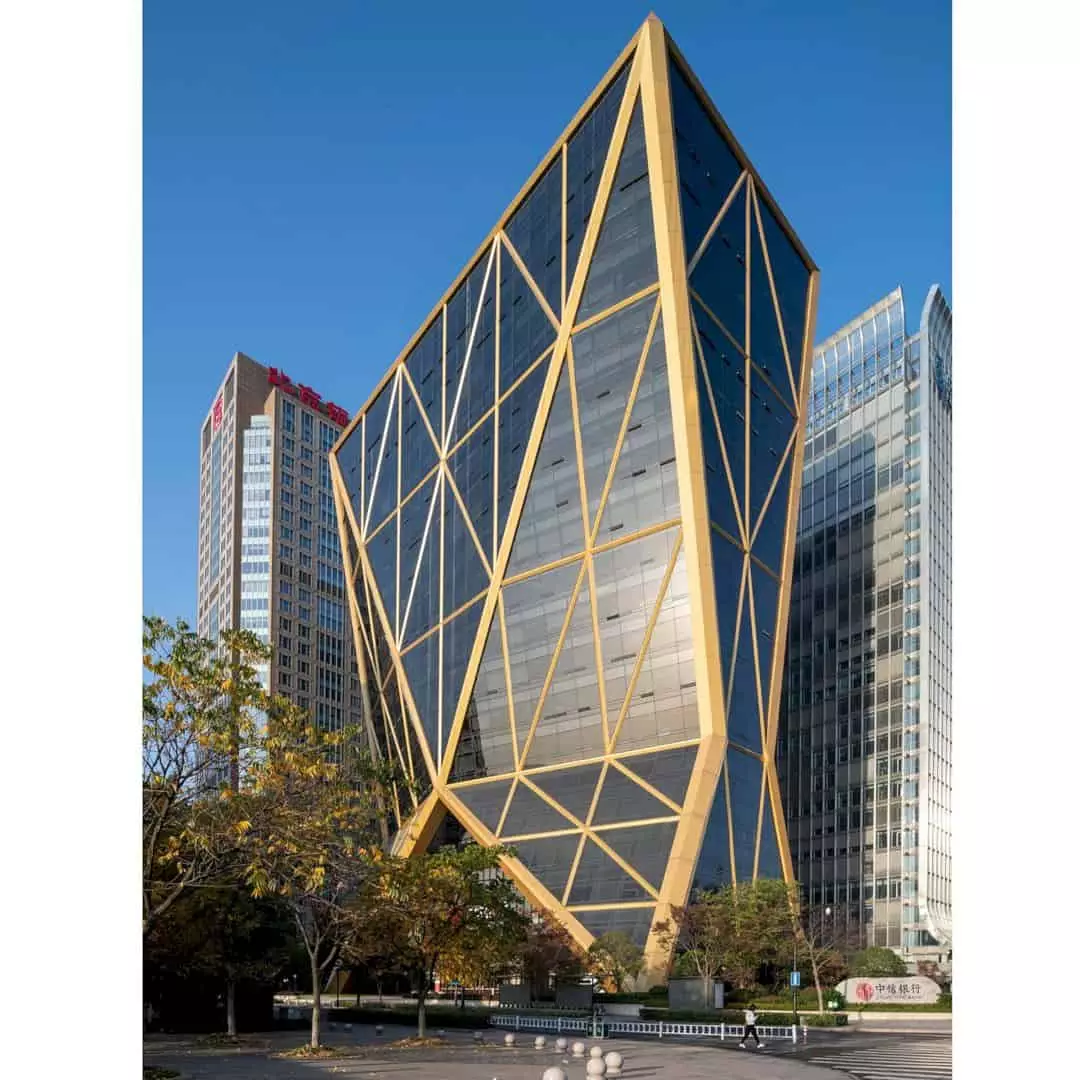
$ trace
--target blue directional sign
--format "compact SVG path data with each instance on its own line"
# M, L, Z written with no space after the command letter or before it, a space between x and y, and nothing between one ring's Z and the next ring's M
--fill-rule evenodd
M798 971L792 971L790 974L790 986L794 988L801 986L801 973Z

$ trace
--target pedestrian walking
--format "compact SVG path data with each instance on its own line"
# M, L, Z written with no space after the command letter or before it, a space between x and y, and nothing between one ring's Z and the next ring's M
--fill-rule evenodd
M739 1044L740 1048L746 1048L746 1039L750 1036L752 1036L758 1049L763 1049L764 1045L759 1038L756 1025L757 1021L757 1012L755 1004L750 1004L745 1011L744 1018L745 1024L743 1037Z

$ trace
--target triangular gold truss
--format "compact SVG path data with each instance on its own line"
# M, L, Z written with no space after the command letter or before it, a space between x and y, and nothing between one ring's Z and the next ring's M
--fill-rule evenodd
M397 853L423 849L447 810L482 844L511 838L521 853L503 866L532 904L552 910L583 946L611 910L660 921L687 897L713 804L727 814L726 859L739 880L749 874L745 841L736 850L728 756L728 713L740 639L752 678L757 818L737 823L741 838L752 828L752 873L775 844L785 876L792 876L774 755L802 446L798 421L805 407L818 273L809 271L800 356L794 356L784 319L792 304L776 283L763 215L777 208L654 16L650 16L572 123L336 447L330 463L361 676L372 712L366 723L378 751L401 766L420 791L396 792ZM670 72L685 80L739 164L710 199L694 252L685 251ZM663 361L678 509L628 531L609 512L615 494L632 503L636 417L652 407L647 398L651 355ZM679 674L695 701L693 728L650 740L632 718L650 693L651 650L672 618L693 627L692 671ZM657 277L602 293L611 301L603 312L581 306L602 245L609 210L647 199ZM637 323L641 337L621 376L617 412L608 408L602 433L589 428L584 335L610 329L620 317ZM625 558L636 546L653 552L618 653L605 652L604 627L628 612L605 608L608 553ZM529 662L515 652L515 590L557 582L556 633ZM511 558L527 520L552 528L529 502L543 487L540 468L560 468L556 510L581 524L558 549L540 545L531 561ZM776 470L752 478L752 380L790 413L791 436L770 444ZM577 129L601 110L610 139L595 168L588 209L566 205ZM730 328L694 286L693 273L734 235L743 271L725 257L723 273L743 282L744 313L720 295L720 305L740 325ZM736 633L722 644L713 581L715 544L742 567L735 610L722 612ZM502 724L496 768L455 774L455 764L491 734L484 724ZM591 731L571 761L543 741L564 739L561 719L572 704L582 717L573 731ZM742 386L727 385L724 411L705 336L725 349ZM620 172L633 120L644 141L644 176ZM450 628L474 627L463 669L448 674ZM497 708L481 716L472 699L482 663ZM463 572L446 554L451 530L480 569ZM566 451L558 462L541 461L545 435L558 424ZM516 225L511 214L530 199L547 232ZM348 493L336 457L358 438L350 469L359 490ZM406 667L435 673L424 693L425 718ZM422 528L399 510L431 489ZM717 454L708 491L702 434L713 429ZM597 897L585 867L605 867L611 895ZM439 392L451 344L461 370ZM655 969L667 960L655 933L646 950ZM476 468L464 456L475 438L486 440ZM458 307L452 343L448 304L468 284ZM438 614L412 625L419 601ZM773 545L766 562L756 547L767 532ZM651 771L677 759L675 778ZM762 280L769 284L766 315L759 306ZM378 545L397 537L394 559ZM571 252L571 217L582 224ZM656 864L658 837L670 851Z

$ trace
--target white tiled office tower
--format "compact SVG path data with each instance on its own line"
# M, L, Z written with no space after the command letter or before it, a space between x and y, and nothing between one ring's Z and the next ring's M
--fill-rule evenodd
M361 694L345 610L345 582L327 456L349 418L344 411L281 373L237 352L219 388L201 430L197 631L213 639L226 627L248 628L274 647L272 661L261 674L266 685L311 711L317 723L330 729L362 722Z

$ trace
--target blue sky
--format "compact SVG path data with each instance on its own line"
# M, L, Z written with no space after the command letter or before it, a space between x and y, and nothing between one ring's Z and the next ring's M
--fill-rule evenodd
M144 9L144 609L195 620L199 426L235 350L282 369L354 412L651 8L645 3L609 0L562 2L377 3L358 0L148 0ZM656 0L655 8L822 270L817 337L822 338L895 286L903 285L912 330L927 288L937 281L951 297L950 5L944 0Z

